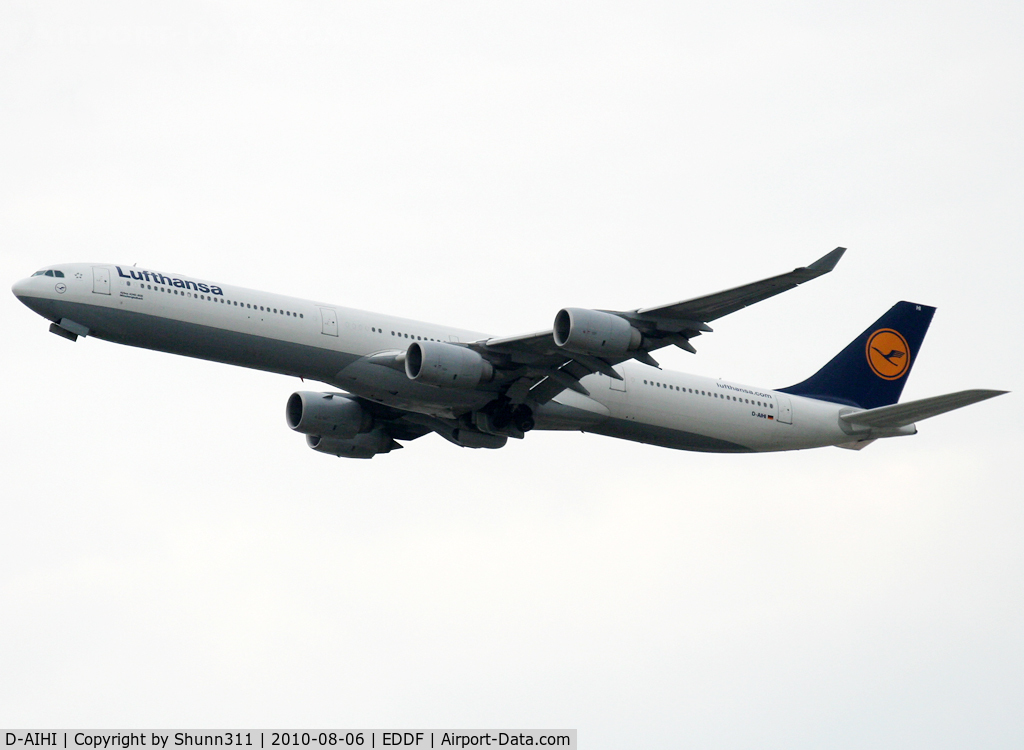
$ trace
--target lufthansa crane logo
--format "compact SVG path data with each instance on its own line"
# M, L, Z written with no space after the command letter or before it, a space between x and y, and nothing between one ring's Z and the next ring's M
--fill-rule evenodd
M905 338L899 333L892 329L879 329L871 334L868 339L866 349L866 356L869 366L876 375L887 380L895 380L903 376L909 368L910 362L909 346Z

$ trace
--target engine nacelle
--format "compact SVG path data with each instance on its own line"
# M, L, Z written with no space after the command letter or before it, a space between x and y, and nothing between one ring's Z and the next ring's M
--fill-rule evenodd
M375 455L388 452L401 446L392 439L383 429L378 427L370 431L348 439L325 437L314 435L308 435L306 439L308 446L316 451L340 457L367 459L371 458Z
M574 308L564 308L556 314L553 329L553 338L557 345L570 351L598 356L607 355L622 355L641 346L642 334L626 320L616 315L593 310Z
M348 439L370 430L373 425L373 418L356 400L339 394L307 392L295 392L289 397L286 407L286 420L289 427L301 433L328 438Z
M493 369L490 363L474 350L441 342L417 341L410 344L405 357L405 368L407 376L413 381L424 384L447 388L474 388L481 382L491 381L493 374Z

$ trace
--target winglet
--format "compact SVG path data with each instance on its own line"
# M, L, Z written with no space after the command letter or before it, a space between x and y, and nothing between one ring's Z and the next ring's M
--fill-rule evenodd
M837 247L826 255L807 266L807 270L818 272L822 274L827 273L833 270L843 255L846 251L846 247Z

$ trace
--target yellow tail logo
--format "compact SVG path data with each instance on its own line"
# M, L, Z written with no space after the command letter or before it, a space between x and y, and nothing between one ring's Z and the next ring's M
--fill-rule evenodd
M909 346L905 338L895 330L886 328L875 331L868 338L866 349L866 357L871 370L878 376L887 380L895 380L903 376L907 371L910 365L910 359Z

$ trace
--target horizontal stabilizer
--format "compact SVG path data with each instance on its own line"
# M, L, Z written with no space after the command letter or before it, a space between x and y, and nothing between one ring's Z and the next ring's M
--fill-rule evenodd
M1005 393L1007 391L974 389L897 404L841 415L840 419L851 425L868 427L878 429L893 429L912 424L918 421L979 402Z

